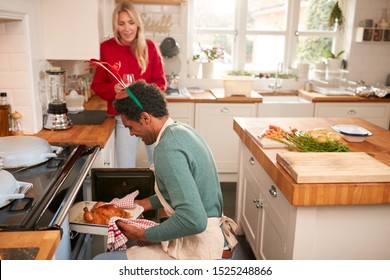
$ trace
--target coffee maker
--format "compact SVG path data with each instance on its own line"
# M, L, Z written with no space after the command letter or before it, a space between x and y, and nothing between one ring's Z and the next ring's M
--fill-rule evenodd
M63 130L71 128L72 124L70 119L68 115L68 111L65 100L65 95L66 75L65 73L66 71L60 68L53 68L46 71L45 82L46 93L48 101L48 106L47 113L44 117L44 128L52 130Z

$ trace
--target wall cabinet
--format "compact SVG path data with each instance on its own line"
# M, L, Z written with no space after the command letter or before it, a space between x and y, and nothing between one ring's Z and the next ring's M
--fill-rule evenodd
M236 174L238 170L238 147L239 141L238 137L233 130L233 117L256 117L256 104L222 103L197 103L195 106L195 128L209 145L217 165L218 173L232 173Z
M111 28L111 18L114 0L85 0L81 1L75 0L70 0L66 1L60 0L41 0L41 7L43 34L44 57L49 60L87 60L91 58L99 58L99 47L101 39L107 38L112 33Z
M364 119L381 127L389 130L390 118L390 103L315 103L314 117L356 117Z

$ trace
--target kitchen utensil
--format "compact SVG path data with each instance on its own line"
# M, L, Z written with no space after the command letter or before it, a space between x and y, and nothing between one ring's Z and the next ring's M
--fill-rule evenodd
M161 42L160 47L161 54L165 57L173 57L178 55L180 51L180 47L178 43L176 42L174 38L170 37L167 37Z
M51 158L57 157L57 153L61 151L62 148L50 145L47 141L41 138L33 136L10 136L6 137L0 137L0 155L4 160L4 168L14 168L25 167L35 165L46 161Z
M84 100L85 100L84 96L78 94L77 91L73 90L72 90L68 96L65 96L65 101L69 112L72 113L76 113L84 111L84 106L83 108Z
M0 208L6 206L12 201L8 201L14 199L19 199L24 198L25 194L19 192L20 188L30 183L20 182L18 182L13 175L9 172L5 170L0 170Z
M311 152L307 153L293 152L285 152L283 153L277 153L276 157L277 161L290 175L297 183L345 183L358 182L362 183L367 182L390 182L390 167L374 158L366 153L362 152L351 152L329 153L325 152L317 153Z
M342 137L346 140L350 142L361 142L365 141L367 137L372 135L372 133L364 128L356 125L346 124L339 124L331 126L333 129L340 133Z
M65 70L61 69L53 68L53 69L46 71L46 91L49 102L48 107L47 114L44 119L44 128L52 130L60 130L69 129L72 125L72 124L67 114L68 112L66 105L65 98Z

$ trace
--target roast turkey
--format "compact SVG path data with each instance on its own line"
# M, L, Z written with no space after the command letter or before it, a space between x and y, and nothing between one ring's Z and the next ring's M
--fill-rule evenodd
M110 218L114 217L127 218L131 218L131 214L127 212L123 209L113 204L107 204L103 202L96 202L90 211L87 207L83 207L84 213L84 219L87 223L104 225L108 225Z

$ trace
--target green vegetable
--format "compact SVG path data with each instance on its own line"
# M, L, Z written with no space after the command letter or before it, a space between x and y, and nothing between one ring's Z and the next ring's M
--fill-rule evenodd
M287 134L285 136L286 139L280 139L274 138L274 140L278 141L287 145L288 149L292 150L296 150L300 152L348 152L349 150L348 145L341 143L336 141L328 140L324 142L320 142L316 140L312 137L304 133L298 133L292 136Z

